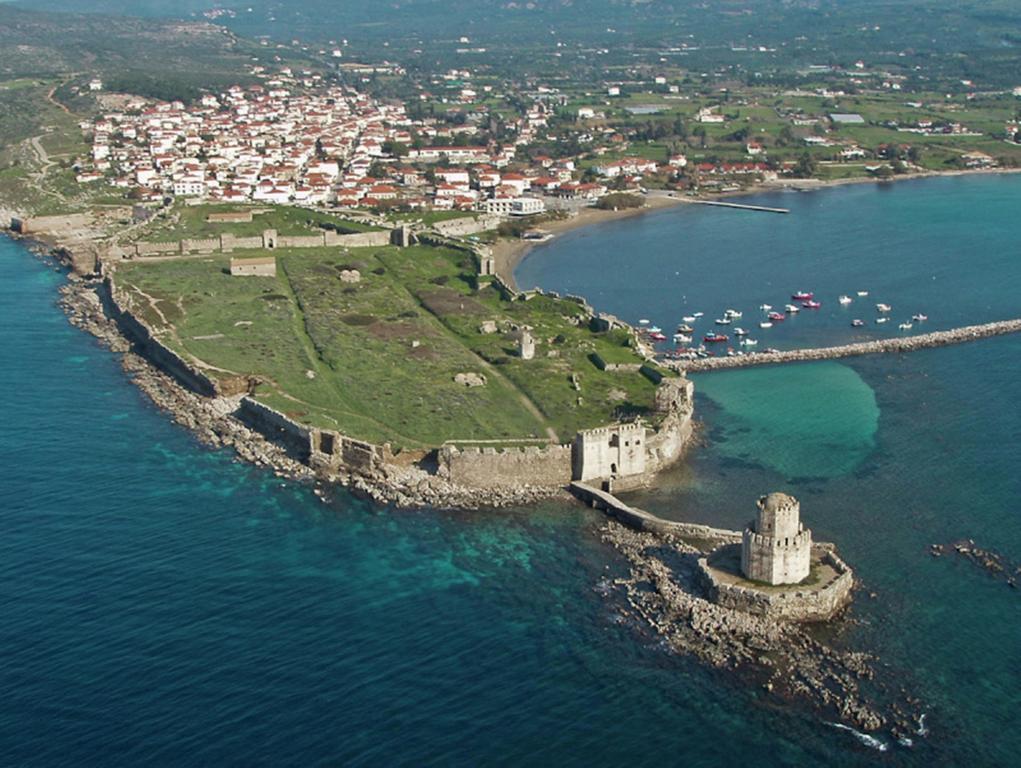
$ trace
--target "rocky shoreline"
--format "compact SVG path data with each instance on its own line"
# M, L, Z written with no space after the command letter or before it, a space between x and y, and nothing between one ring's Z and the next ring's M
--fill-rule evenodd
M825 715L867 733L885 729L904 746L923 731L921 704L902 689L896 690L878 674L878 661L869 654L822 643L805 625L766 618L721 606L706 599L698 577L697 560L710 549L700 542L698 547L680 537L633 530L611 520L601 530L603 541L622 554L630 566L628 575L613 582L626 601L629 617L657 634L672 652L690 656L714 668L748 676L768 696L809 706ZM844 614L831 624L838 637L851 622ZM895 703L878 704L879 697Z

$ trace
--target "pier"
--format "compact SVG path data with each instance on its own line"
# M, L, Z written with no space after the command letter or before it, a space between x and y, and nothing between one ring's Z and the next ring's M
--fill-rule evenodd
M774 352L755 352L742 355L702 358L691 360L669 360L662 362L665 366L688 373L700 372L760 365L826 360L874 354L911 352L915 350L953 345L1007 334L1021 332L1021 318L917 335L855 343L831 347L802 349Z
M790 214L789 209L774 207L762 206L714 200L690 200L689 202L693 204L721 207L780 214Z

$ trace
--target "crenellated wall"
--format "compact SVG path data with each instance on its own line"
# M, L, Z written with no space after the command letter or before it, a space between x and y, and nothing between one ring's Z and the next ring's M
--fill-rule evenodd
M831 567L836 574L832 580L823 585L801 588L794 586L788 589L767 591L725 582L719 579L710 568L706 556L698 559L698 573L711 600L726 607L768 617L797 621L824 621L831 618L851 601L854 579L852 571L830 545L814 545L812 554L822 563Z
M567 485L571 479L571 446L558 445L517 447L498 449L490 447L473 447L462 449L446 444L438 450L439 474L454 483L472 487L487 488L505 486L518 487L523 485L556 487Z
M401 229L347 234L342 234L325 230L319 233L307 235L281 236L269 229L260 236L238 237L226 233L213 238L160 242L137 242L130 247L138 257L193 253L227 253L241 249L294 248L341 247L350 248L387 246L394 242L406 242ZM395 237L393 232L402 232L401 237Z
M302 461L307 461L311 453L311 434L309 429L268 406L250 397L243 397L240 402L236 415L238 419L273 442L282 445L297 458Z

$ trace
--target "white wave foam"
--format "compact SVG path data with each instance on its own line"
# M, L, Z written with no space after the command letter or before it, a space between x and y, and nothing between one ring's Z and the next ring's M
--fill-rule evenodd
M881 752L885 752L888 748L888 744L877 738L866 733L861 732L849 726L839 723L832 723L826 723L835 728L849 732L855 736L859 742L869 747Z

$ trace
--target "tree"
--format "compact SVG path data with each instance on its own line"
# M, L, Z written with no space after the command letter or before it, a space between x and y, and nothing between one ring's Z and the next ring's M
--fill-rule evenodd
M801 155L794 168L793 172L796 177L801 178L810 178L816 173L816 164L811 154L806 151Z

